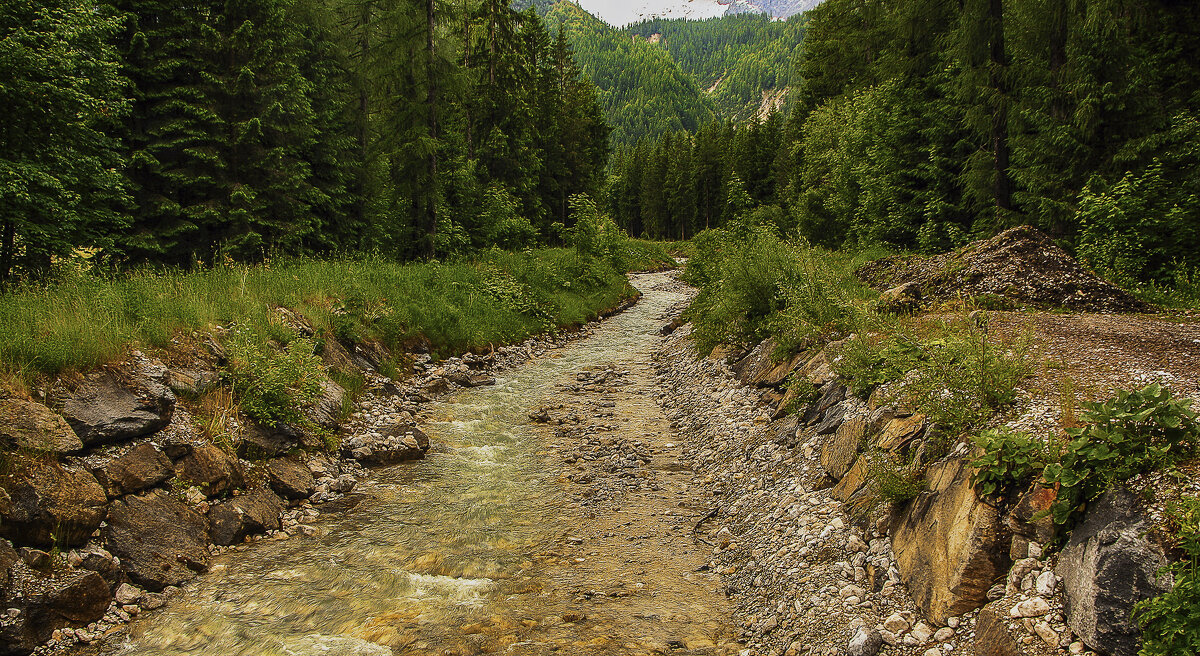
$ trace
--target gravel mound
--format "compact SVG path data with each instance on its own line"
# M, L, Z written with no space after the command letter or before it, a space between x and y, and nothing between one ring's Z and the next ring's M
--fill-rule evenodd
M910 282L918 283L926 300L948 300L959 296L978 297L998 297L994 301L1045 308L1062 308L1082 312L1152 312L1153 307L1120 288L1097 277L1059 247L1045 234L1028 225L1010 229L990 239L976 242L956 251L929 257L915 256L895 256L870 262L856 271L856 275L867 284L881 290Z

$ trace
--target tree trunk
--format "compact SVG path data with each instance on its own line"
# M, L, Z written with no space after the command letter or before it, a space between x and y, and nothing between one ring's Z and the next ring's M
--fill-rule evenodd
M438 138L438 113L437 109L438 91L435 67L435 0L426 0L427 56L426 66L427 92L426 102L429 134L434 143L429 152L430 197L426 209L426 225L429 255L436 255L435 240L437 231L436 202L437 195L438 157L436 142Z

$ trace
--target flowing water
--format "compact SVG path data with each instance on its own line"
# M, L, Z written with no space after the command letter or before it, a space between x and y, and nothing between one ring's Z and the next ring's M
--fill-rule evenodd
M322 517L319 536L267 542L218 559L212 572L196 580L163 611L136 622L115 653L256 655L379 654L569 653L573 629L564 623L545 621L546 610L562 600L549 599L552 579L564 565L553 544L577 517L550 461L546 433L529 425L528 410L555 391L555 384L574 379L575 372L602 365L622 366L647 360L665 311L682 297L654 288L666 280L662 274L646 274L633 281L647 293L639 304L602 324L592 336L551 351L550 355L498 374L496 386L463 391L429 408L425 428L434 442L449 447L423 461L377 471L374 481L364 483L365 500L344 514ZM629 653L618 645L610 653Z

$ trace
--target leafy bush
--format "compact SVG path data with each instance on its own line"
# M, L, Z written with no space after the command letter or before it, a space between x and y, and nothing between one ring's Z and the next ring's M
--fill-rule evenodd
M1006 428L982 432L972 440L984 453L970 463L976 470L972 477L972 483L982 496L989 497L1004 494L1027 483L1044 470L1048 459L1048 449L1044 442L1023 432L1014 432Z
M1015 402L1017 385L1031 372L1025 343L1002 344L989 340L986 331L965 318L935 324L922 335L900 328L884 339L877 334L863 334L846 343L833 366L856 394L865 395L881 385L903 379L903 383L896 386L895 394L924 414L938 427L939 442L931 455L941 455L949 445L949 440L981 426L999 410Z
M875 481L880 499L892 504L901 504L918 496L926 487L923 468L895 454L876 451L869 457L868 476Z
M1174 587L1170 592L1155 598L1139 602L1134 607L1134 618L1142 627L1143 644L1140 656L1169 656L1200 653L1200 499L1190 497L1183 499L1179 507L1172 509L1168 516L1174 518L1177 525L1177 546L1185 555L1184 559L1166 568L1163 574L1170 573L1174 579Z
M1047 464L1044 473L1046 483L1060 485L1057 498L1051 510L1056 523L1065 524L1073 520L1082 507L1115 484L1120 484L1141 473L1165 468L1197 454L1200 443L1200 421L1190 407L1191 400L1174 398L1169 390L1156 383L1135 391L1123 391L1105 403L1085 403L1082 419L1089 424L1081 428L1066 429L1070 438L1060 462Z
M228 361L225 373L241 410L249 417L260 424L271 425L281 422L297 422L303 420L303 409L312 405L321 392L325 373L321 359L314 354L314 343L308 339L295 339L283 347L250 330L238 327L231 330L226 342Z

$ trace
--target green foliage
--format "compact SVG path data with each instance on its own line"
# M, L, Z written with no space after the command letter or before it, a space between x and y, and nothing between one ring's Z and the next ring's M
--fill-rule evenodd
M1155 598L1139 602L1134 606L1133 615L1142 630L1142 648L1139 656L1167 656L1200 652L1200 499L1186 496L1179 506L1167 513L1177 527L1176 546L1185 554L1183 559L1167 568L1162 574L1171 574L1174 579L1174 586L1170 592Z
M868 455L868 476L876 483L879 499L892 504L901 504L918 496L926 487L923 468L905 460L900 455L875 451Z
M695 239L695 252L688 263L685 279L700 286L700 292L685 316L694 322L698 345L705 353L720 343L753 344L770 335L777 337L783 350L798 350L849 332L862 317L861 303L873 294L850 275L851 258L784 241L768 228L735 223L725 230L706 231Z
M281 344L247 327L236 326L226 335L225 346L230 356L224 372L239 406L246 415L260 424L272 426L278 423L294 423L304 420L303 410L313 404L321 392L325 371L320 357L314 354L314 343L308 339L294 339L285 344Z
M1200 421L1192 410L1190 399L1175 399L1170 390L1156 383L1139 390L1120 392L1116 397L1103 403L1085 403L1081 418L1088 424L1082 428L1067 429L1070 439L1059 462L1047 464L1043 475L1048 485L1059 485L1057 498L1051 510L1056 523L1069 524L1085 506L1106 490L1144 472L1163 469L1200 452Z
M899 401L914 407L938 427L934 455L942 454L954 438L982 426L992 415L1015 402L1017 385L1031 372L1027 344L1000 344L989 339L986 330L964 317L951 321L938 321L921 334L900 326L890 327L883 337L878 333L864 333L845 343L834 367L856 394L866 395L882 384L903 380L893 391Z
M973 439L974 445L984 453L970 463L976 470L972 476L972 483L982 496L991 497L1004 495L1029 483L1037 475L1043 471L1049 458L1047 445L1043 441L1022 432L1015 432L1005 428L984 431Z
M439 353L458 353L521 340L543 329L549 323L556 327L582 324L633 293L622 271L564 248L523 253L485 252L474 259L452 264L418 263L404 265L379 258L324 262L298 260L257 267L229 266L192 273L143 271L110 279L85 273L44 287L22 287L0 295L0 370L27 380L42 374L97 365L121 356L130 343L165 348L175 334L234 323L282 342L289 340L270 308L290 307L309 318L319 330L346 340L381 339L388 347L402 347L411 340L424 336ZM501 276L528 290L532 315L500 303L486 291L488 277Z

